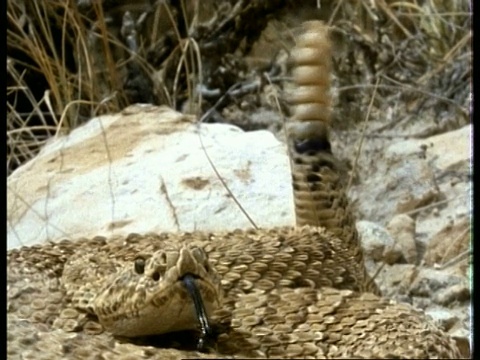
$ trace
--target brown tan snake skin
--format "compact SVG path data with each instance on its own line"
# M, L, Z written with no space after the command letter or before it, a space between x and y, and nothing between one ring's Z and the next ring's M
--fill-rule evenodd
M296 66L293 74L297 89L291 98L294 109L288 130L291 156L297 227L210 233L173 233L138 235L133 233L127 237L68 240L9 251L7 257L7 354L10 359L159 359L243 357L247 358L459 358L460 354L453 340L435 326L418 310L380 297L376 286L366 274L361 249L335 157L331 153L328 132L330 104L329 83L331 49L326 28L321 22L307 22L292 54ZM204 305L207 317L216 334L200 353L197 349L199 323L192 300L180 278L191 273Z

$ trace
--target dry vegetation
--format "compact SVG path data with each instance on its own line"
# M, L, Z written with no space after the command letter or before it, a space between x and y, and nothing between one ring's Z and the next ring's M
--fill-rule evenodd
M64 0L20 1L7 0L7 164L8 174L35 155L48 138L59 133L66 133L95 115L119 111L130 103L143 102L168 105L179 110L202 114L215 105L210 121L229 121L220 113L223 108L241 103L253 93L260 93L270 81L281 90L286 73L276 61L252 67L245 61L256 42L269 23L275 23L277 29L288 29L292 24L284 19L306 11L330 23L339 51L334 62L337 99L342 105L334 116L356 122L363 119L375 88L377 94L372 115L379 117L389 109L394 109L384 127L393 129L420 113L434 118L439 132L468 122L470 113L471 45L471 10L468 1L427 0L389 1L321 1L321 9L317 9L317 2L312 0L297 1L277 0L252 1L238 0L208 1L116 1Z

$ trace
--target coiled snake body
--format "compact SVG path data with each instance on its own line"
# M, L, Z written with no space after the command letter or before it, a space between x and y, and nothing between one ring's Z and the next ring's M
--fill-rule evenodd
M7 256L8 284L7 294L8 354L11 358L133 359L152 358L273 357L332 358L421 358L460 357L455 342L435 326L420 312L407 305L398 304L379 296L379 291L366 272L352 214L349 208L342 178L328 141L330 50L326 27L319 22L307 22L293 55L296 66L293 75L298 88L290 98L295 108L288 128L297 227L236 231L219 233L133 234L127 237L69 240L10 251ZM200 331L205 342L202 353L196 348Z

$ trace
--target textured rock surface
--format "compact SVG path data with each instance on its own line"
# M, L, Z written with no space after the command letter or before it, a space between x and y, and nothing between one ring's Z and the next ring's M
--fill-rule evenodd
M123 113L94 119L65 137L58 138L47 145L37 157L13 173L7 181L8 248L67 237L137 233L156 231L222 230L253 227L234 201L212 168L202 147L195 118L183 115L164 107L138 105L125 109ZM219 124L201 124L200 129L205 149L219 173L235 197L258 226L294 225L293 202L286 148L267 131L245 132L231 125Z
M409 215L401 214L397 215L391 219L386 228L394 240L395 244L400 250L405 261L413 264L417 263L417 259L418 255L415 242L415 222Z
M386 229L372 222L366 221L357 221L357 227L361 240L362 246L368 259L376 261L383 261L389 264L395 263L402 255L400 248L396 245L394 240L390 234L388 233Z
M358 201L358 209L362 217L387 227L398 246L402 256L393 263L383 255L383 260L369 266L372 272L381 269L377 280L384 294L400 301L408 302L432 315L457 340L457 344L468 354L471 323L470 301L471 278L470 274L471 262L470 248L472 179L471 174L471 125L460 129L423 139L393 140L389 143L370 141L365 150L369 159L368 167L359 175L366 177L352 188L353 199ZM395 224L396 220L406 216L413 220ZM398 235L405 236L404 241L398 241ZM411 263L403 265L404 260ZM417 262L413 261L416 253Z
M424 258L426 265L432 266L436 265L441 266L451 261L454 261L463 255L470 247L470 219L466 218L462 218L454 223L448 224L439 232L433 236L427 246ZM466 269L465 262L464 261L461 267L464 272Z
M435 167L441 170L452 170L462 168L469 165L471 154L471 149L470 145L471 141L472 127L470 124L457 130L434 136L420 140L415 139L398 142L390 146L386 151L386 156L392 158L415 154L422 156L428 161L432 161Z
M435 208L444 210L440 216L428 216L417 222L417 232L432 235L442 229L445 224L445 218L455 219L468 214L471 209L470 200L471 190L470 186L471 136L472 130L471 126L466 126L458 130L420 140L416 139L395 141L384 149L385 144L377 144L373 141L364 152L366 157L372 157L372 164L368 165L368 174L361 174L367 177L352 191L352 198L358 201L358 209L365 219L369 219L386 224L394 215L404 213L417 215L421 208L431 206L434 210L436 202L442 202ZM372 206L372 202L376 204L382 204L382 206ZM364 194L368 194L371 199L366 199Z

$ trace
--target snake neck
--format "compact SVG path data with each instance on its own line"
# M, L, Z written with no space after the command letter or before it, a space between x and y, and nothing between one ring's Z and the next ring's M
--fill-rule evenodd
M328 37L328 27L319 21L310 21L303 24L303 32L297 39L296 48L291 52L294 64L293 75L295 89L290 96L292 114L287 124L288 147L290 153L295 210L297 226L308 225L322 227L345 242L345 246L351 249L355 262L364 269L358 283L360 291L370 291L378 294L379 290L367 274L364 264L363 252L355 224L355 219L347 196L346 177L337 158L332 153L329 136L331 112L330 79L331 71L331 44Z

